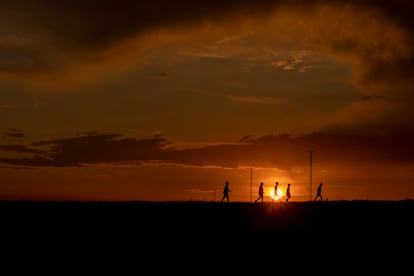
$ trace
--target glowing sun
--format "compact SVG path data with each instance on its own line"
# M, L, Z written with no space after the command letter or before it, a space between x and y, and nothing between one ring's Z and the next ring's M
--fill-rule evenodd
M276 196L273 188L270 192L270 194L271 198L277 200L281 199L283 195L283 191L282 191L278 189L276 193Z

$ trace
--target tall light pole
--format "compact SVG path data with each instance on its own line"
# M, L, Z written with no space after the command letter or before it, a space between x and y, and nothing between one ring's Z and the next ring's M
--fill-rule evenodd
M253 168L251 168L250 173L250 199L251 203L253 201L252 196L253 193L252 188L252 178Z
M312 156L314 151L313 150L309 150L306 152L309 152L310 156L310 165L309 163L310 170L309 175L310 173L310 196L309 200L312 201Z

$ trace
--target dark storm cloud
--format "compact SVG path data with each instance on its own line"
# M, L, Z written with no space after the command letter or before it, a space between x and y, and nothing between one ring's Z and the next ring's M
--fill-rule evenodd
M0 162L11 165L33 167L63 167L82 166L85 164L93 164L105 162L111 162L148 161L165 160L167 151L163 149L171 143L161 136L155 136L151 139L144 139L138 140L131 138L124 138L120 139L122 135L118 134L101 134L93 131L79 136L70 138L48 141L33 142L31 145L34 149L38 147L43 149L37 150L18 145L1 145L0 150L7 151L12 151L22 153L31 153L35 154L32 158L0 158Z
M147 2L129 0L119 1L108 0L98 1L70 1L66 0L60 1L44 0L46 1L1 1L3 13L8 20L16 20L11 24L21 31L41 31L53 36L54 42L60 42L60 46L78 48L100 48L116 43L132 35L154 28L196 22L238 12L254 13L274 5L276 1L255 1L239 0L199 2L184 0L160 1L145 1Z
M246 17L262 17L268 15L277 8L283 8L302 9L311 13L320 6L337 4L346 7L351 6L363 10L375 10L411 34L413 30L413 22L411 12L413 6L412 1L374 1L370 0L360 1L327 1L323 0L315 1L301 0L293 1L271 0L258 0L254 1L246 0L208 1L203 2L186 0L156 1L136 1L130 0L116 1L112 0L72 1L67 0L57 1L48 0L38 1L27 0L17 1L2 0L0 4L2 8L0 12L0 31L5 34L0 37L0 69L9 72L41 70L49 69L61 64L61 57L55 55L56 51L61 53L94 52L99 56L99 50L118 44L129 38L157 28L186 26L207 21L214 22L221 20L226 21L234 15ZM398 76L402 74L411 75L412 71L412 58L384 63L394 69L388 74L394 74ZM332 37L327 37L331 42L331 47L347 51L353 51L356 46L350 40L337 40ZM385 73L380 70L376 72L367 73L367 77L377 77L381 79ZM397 67L405 62L410 66ZM370 52L365 53L370 59ZM378 61L374 58L373 62Z
M408 136L384 134L383 136L373 135L362 132L358 134L330 133L316 133L295 137L287 134L266 136L255 139L249 139L249 142L238 145L220 145L201 148L176 151L174 154L176 163L183 163L191 165L213 165L225 167L235 167L244 166L263 167L285 169L291 169L296 166L306 166L308 163L308 151L312 150L316 152L319 162L335 163L348 162L356 164L360 162L377 163L394 163L410 161L414 161L414 147L412 143L414 136Z
M0 162L10 165L30 167L65 167L80 166L103 163L139 164L156 162L194 166L216 166L230 168L236 168L240 166L266 167L270 168L291 169L296 166L305 166L308 162L308 150L317 152L319 162L337 163L342 162L351 162L394 163L410 161L414 161L414 147L412 143L414 136L403 136L399 134L386 133L382 136L362 132L358 134L354 134L349 133L332 133L328 134L316 133L296 137L286 134L265 136L255 139L245 137L242 144L226 144L188 149L174 149L174 144L161 136L155 136L150 139L123 138L121 134L98 134L82 136L45 142L33 142L31 147L50 147L47 151L29 149L13 145L2 145L0 149L34 154L32 158L0 158Z
M90 163L113 162L153 160L163 159L163 153L162 149L170 143L161 137L155 137L152 139L146 139L138 140L131 138L117 139L122 135L116 134L94 134L89 135L45 142L35 142L32 146L51 146L49 151L48 158L56 161L57 165L67 164L68 166L79 165Z

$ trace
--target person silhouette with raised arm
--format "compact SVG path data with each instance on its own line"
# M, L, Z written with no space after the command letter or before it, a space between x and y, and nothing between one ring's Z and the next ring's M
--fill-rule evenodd
M318 187L317 190L316 197L315 195L314 201L316 201L319 197L321 201L322 199L323 201L322 192L322 187L323 183L321 182Z
M231 201L229 199L229 192L232 192L229 187L229 182L226 182L223 190L223 196L221 200L222 203L226 198L227 202Z
M260 201L263 202L264 196L263 182L261 182L259 187L258 192L259 197L255 200L255 204L258 200L262 200Z
M286 190L286 202L288 202L288 200L289 200L291 196L290 188L290 184L289 182Z

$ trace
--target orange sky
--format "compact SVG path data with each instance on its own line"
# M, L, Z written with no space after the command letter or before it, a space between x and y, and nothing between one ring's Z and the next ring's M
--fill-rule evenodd
M256 198L260 181L265 183L265 200L271 200L269 193L277 180L282 191L291 183L292 202L311 199L309 150L314 150L312 168L312 194L320 181L324 183L324 197L333 200L373 199L378 200L400 200L414 197L413 94L413 25L409 1L317 1L236 0L201 4L184 0L163 1L144 4L137 1L91 1L80 3L45 1L41 6L31 1L4 1L0 16L0 116L2 131L0 138L0 199L105 200L220 200L224 183L230 181L232 201L249 201Z

